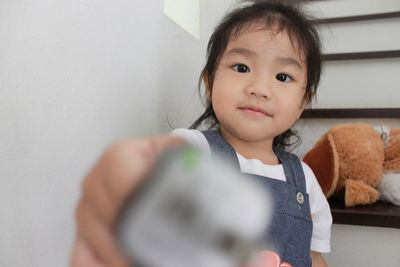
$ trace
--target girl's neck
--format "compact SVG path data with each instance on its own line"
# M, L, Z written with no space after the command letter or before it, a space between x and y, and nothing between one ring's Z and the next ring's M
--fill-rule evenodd
M279 164L279 160L273 150L273 139L269 140L258 141L250 142L246 140L241 139L231 135L227 132L221 129L220 128L220 133L226 140L234 149L234 150L245 158L250 159L257 159L268 165L275 165Z

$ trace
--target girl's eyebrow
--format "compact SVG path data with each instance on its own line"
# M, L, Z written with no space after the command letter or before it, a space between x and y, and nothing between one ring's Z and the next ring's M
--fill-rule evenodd
M284 65L293 65L297 67L302 70L303 69L300 63L295 59L291 57L278 57L274 60L277 61L279 64Z
M251 57L255 57L257 54L257 53L253 51L246 48L236 47L237 48L233 48L227 52L227 55L235 54L239 54L245 56Z
M234 47L227 52L227 56L234 54L237 54L249 57L256 57L257 55L257 53L256 52L246 48L236 47ZM276 61L281 65L293 65L295 66L301 70L303 69L300 63L295 59L291 57L278 57L274 60Z

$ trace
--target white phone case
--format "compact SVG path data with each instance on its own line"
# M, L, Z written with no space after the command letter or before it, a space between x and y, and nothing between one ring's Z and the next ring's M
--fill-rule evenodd
M127 205L123 213L118 229L118 236L122 247L136 266L157 267L230 267L243 265L253 253L257 253L257 247L268 225L271 212L270 196L265 188L261 187L253 180L246 177L230 168L228 163L218 157L208 158L195 149L188 146L167 151L161 158L156 169Z

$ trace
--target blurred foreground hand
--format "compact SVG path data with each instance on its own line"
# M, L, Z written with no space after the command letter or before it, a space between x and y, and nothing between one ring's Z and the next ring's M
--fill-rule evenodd
M143 179L147 176L161 153L166 149L184 143L181 139L167 135L161 135L148 138L138 139L129 139L120 141L110 146L104 153L89 173L85 178L82 185L82 194L76 209L76 239L72 253L71 260L71 266L76 267L110 267L131 266L131 265L121 251L115 237L115 228L118 217L122 207L129 196Z

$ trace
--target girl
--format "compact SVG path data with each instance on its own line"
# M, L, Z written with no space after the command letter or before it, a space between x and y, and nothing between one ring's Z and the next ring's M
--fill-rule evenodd
M77 209L77 240L72 259L74 266L130 266L114 241L113 229L120 210L124 202L138 184L148 173L161 152L168 147L186 141L210 154L221 153L237 164L242 172L248 174L271 187L276 209L269 235L276 246L276 251L284 261L294 266L327 266L321 254L330 251L330 231L332 220L328 204L310 168L293 155L283 150L290 144L289 138L294 135L290 128L300 116L306 104L310 102L315 94L321 71L319 38L317 32L299 11L288 5L255 0L254 3L237 9L228 14L214 32L209 41L207 62L199 81L204 82L207 101L207 109L191 127L196 128L203 123L208 123L209 131L178 129L167 135L120 141L109 148L85 179L83 186L83 194Z

